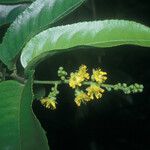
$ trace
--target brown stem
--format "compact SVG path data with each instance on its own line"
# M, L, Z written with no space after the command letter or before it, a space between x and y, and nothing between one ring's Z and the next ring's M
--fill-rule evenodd
M16 70L10 75L13 79L14 79L18 81L19 81L19 82L24 84L26 81L24 78L17 75Z

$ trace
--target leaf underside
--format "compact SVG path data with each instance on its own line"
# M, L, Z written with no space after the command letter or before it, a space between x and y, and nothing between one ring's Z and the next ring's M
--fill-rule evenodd
M99 21L89 22L78 23L70 25L54 27L44 31L37 35L29 41L25 47L24 48L21 55L21 62L24 68L33 66L46 56L54 53L51 52L59 52L72 50L71 48L84 45L86 46L103 47L110 47L125 44L130 44L142 46L150 47L150 28L147 27L138 23L132 22L134 21L114 20L107 20L103 21Z
M19 54L24 46L33 36L47 28L52 24L60 19L72 11L85 1L86 0L43 0L37 0L31 4L23 13L18 16L16 20L12 23L10 27L4 36L2 44L0 46L0 58L2 62L6 64L9 69L13 69L13 67L16 62L18 54Z
M44 132L39 122L34 115L31 108L32 104L32 99L33 99L31 87L32 83L30 78L25 85L19 83L15 81L5 81L1 83L0 84L0 136L0 149L3 150L28 150L26 149L33 150L49 150L48 145L46 137Z

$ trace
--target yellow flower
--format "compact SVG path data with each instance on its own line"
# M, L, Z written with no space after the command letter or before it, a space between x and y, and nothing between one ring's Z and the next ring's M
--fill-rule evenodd
M82 105L80 104L83 103L90 101L90 99L88 95L86 93L82 92L78 92L78 93L75 98L75 102L77 105L78 106Z
M49 108L53 110L56 109L56 105L57 103L55 99L54 98L46 97L40 100L42 105L46 107L47 108Z
M105 91L97 85L93 84L94 85L91 85L86 89L88 93L86 94L91 98L89 99L94 99L94 97L95 95L96 99L98 99L102 97L102 93Z
M101 70L101 69L95 69L97 70L93 70L92 79L93 80L99 83L101 83L106 82L104 81L108 78L106 77L107 73L102 71Z
M89 79L89 74L87 72L87 66L83 65L81 65L78 72L79 75L83 77L81 78L84 78L84 80L87 79Z
M72 73L70 74L69 83L70 87L75 88L77 86L81 86L81 82L83 82L83 78L82 77L77 74L79 73Z
M81 65L83 66L80 66L79 70L77 72L73 73L70 74L69 83L70 87L75 88L77 87L75 86L79 86L83 85L81 84L84 80L89 79L89 74L87 72L87 67L85 65Z

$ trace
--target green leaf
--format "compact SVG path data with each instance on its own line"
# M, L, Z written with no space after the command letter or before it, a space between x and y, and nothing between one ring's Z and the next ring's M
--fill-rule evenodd
M33 96L32 93L32 87L31 89L32 82L30 78L25 85L19 83L15 81L5 81L0 83L0 135L0 149L3 150L49 150L48 145L46 137L44 132L39 122L36 118L31 109Z
M34 2L20 15L17 18L12 24L8 30L4 38L3 39L2 45L0 45L0 59L7 65L9 69L13 69L13 67L16 61L16 58L26 43L28 41L35 35L43 30L47 28L53 23L57 21L69 13L80 5L84 0L38 0Z
M0 0L0 4L13 4L18 3L31 2L36 1L34 0Z
M88 22L78 23L70 25L54 27L44 31L37 35L29 41L25 47L24 48L21 55L21 62L24 68L28 66L28 65L31 66L35 64L40 60L44 58L45 56L53 54L52 52L59 52L71 50L73 50L68 48L70 48L83 45L89 46L102 47L110 47L125 44L130 44L150 47L150 28L147 27L138 23L132 22L133 21L115 20L108 20L104 21L98 21Z
M25 8L29 6L29 4L18 4L16 5L0 5L0 26L5 25L3 24L8 24L15 20L15 19L19 14L25 10Z

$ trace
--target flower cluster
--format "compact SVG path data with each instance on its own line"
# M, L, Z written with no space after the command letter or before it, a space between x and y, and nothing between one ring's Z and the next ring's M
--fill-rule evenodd
M102 93L104 93L104 89L103 89L99 86L95 84L94 84L90 85L90 86L86 88L87 93L82 90L77 90L75 93L75 104L76 102L77 106L80 106L82 102L83 103L85 104L85 103L95 99L100 99L102 97Z
M79 90L79 88L80 87L83 85L85 86L86 85L86 81L90 79L90 76L88 72L87 74L87 67L85 65L81 65L78 71L75 72L70 74L69 83L70 87L74 89L78 89L78 90L75 90L75 103L76 103L78 107L79 105L80 107L81 103L85 103L94 99L100 99L102 97L102 93L104 93L104 89L103 89L99 86L106 81L105 80L107 79L106 75L108 74L100 69L93 70L93 74L91 76L91 80L88 85L89 86L85 89L86 91L85 93L83 90Z
M95 84L90 85L87 89L86 89L88 93L87 94L90 98L91 99L93 100L94 99L94 95L96 99L98 99L102 97L102 93L104 93L104 89L103 89L99 86Z
M51 88L51 90L48 96L48 97L43 98L40 100L42 105L45 106L45 107L53 110L56 109L56 104L57 104L56 100L56 96L60 93L59 92L57 89L57 84L55 84L55 86Z
M115 91L121 90L122 91L126 94L137 93L142 92L144 87L143 86L142 84L137 84L137 83L130 85L125 84L127 83L120 83L112 85L110 84L106 84L105 82L107 79L107 73L103 71L99 68L97 69L93 69L91 77L90 75L87 71L87 66L85 65L81 65L77 71L70 73L70 75L71 76L67 77L68 73L65 71L63 67L59 67L58 72L58 77L61 79L57 81L50 81L48 82L55 85L55 86L51 88L51 90L48 96L44 98L41 99L41 104L47 108L54 109L56 109L56 105L57 103L56 98L59 93L58 89L57 91L57 86L60 84L69 84L70 87L75 90L75 98L74 100L77 106L81 106L81 104L85 104L90 101L93 101L94 99L98 99L97 100L101 98L105 90L110 91L114 90Z
M41 99L41 104L47 108L49 108L53 110L56 109L56 105L57 103L55 98L46 97Z
M80 66L79 70L74 73L72 73L70 74L69 83L70 87L74 89L78 86L81 86L83 81L86 81L84 80L89 79L89 74L87 72L87 67L85 65L81 65L83 66Z
M85 103L91 100L90 99L90 98L85 92L81 91L76 91L75 97L76 95L75 99L75 103L76 103L78 107L79 105L80 107L81 103Z
M108 74L105 72L101 71L101 69L95 69L97 70L93 69L93 73L91 77L92 80L98 82L98 83L102 83L106 81L105 80L107 79L106 75Z

